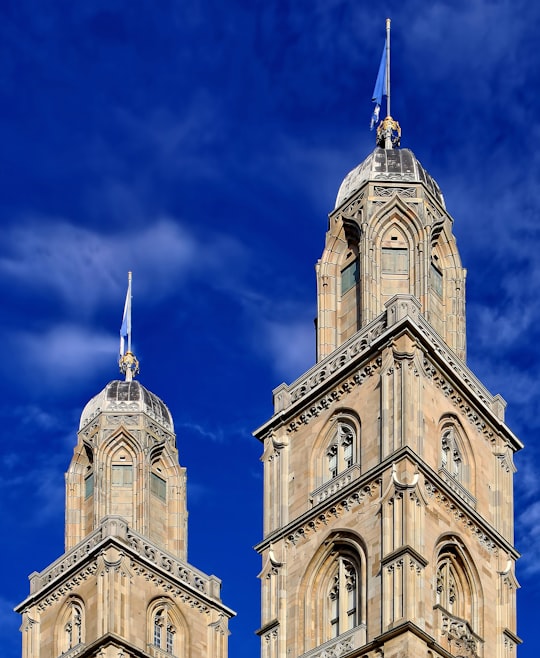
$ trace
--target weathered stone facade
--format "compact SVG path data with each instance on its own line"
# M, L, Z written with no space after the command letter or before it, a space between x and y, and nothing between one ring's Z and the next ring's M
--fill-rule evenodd
M223 604L220 597L221 581L198 570L187 562L186 470L179 465L172 417L163 402L136 381L114 381L88 403L82 414L77 446L66 477L66 553L44 571L30 575L30 595L17 609L22 614L23 658L71 658L75 656L109 658L197 656L211 658L227 658L228 638L228 621L234 613Z
M465 275L439 187L408 150L377 148L341 185L336 208L330 215L325 249L317 267L318 293L318 364L290 386L282 385L274 391L274 416L255 433L264 444L264 539L257 547L262 557L262 625L260 631L263 658L418 657L516 658L516 637L514 563L518 556L513 544L513 454L522 445L504 424L504 400L490 394L465 365Z

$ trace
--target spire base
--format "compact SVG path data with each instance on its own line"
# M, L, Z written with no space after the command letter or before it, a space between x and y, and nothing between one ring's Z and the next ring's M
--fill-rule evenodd
M125 375L125 381L132 381L136 376L139 372L139 361L132 352L128 351L123 355L119 358L119 364L120 372Z
M379 125L377 128L376 142L377 146L387 149L400 148L401 130L399 123L393 119L389 114Z

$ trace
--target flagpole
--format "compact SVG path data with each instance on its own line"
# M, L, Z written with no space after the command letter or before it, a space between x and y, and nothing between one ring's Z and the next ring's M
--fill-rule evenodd
M132 273L130 270L128 273L128 284L129 306L129 315L127 327L128 327L128 334L127 338L128 340L128 344L127 351L131 353L131 313L132 291Z
M391 116L390 93L390 29L391 19L387 17L386 22L386 85L387 107L387 116Z

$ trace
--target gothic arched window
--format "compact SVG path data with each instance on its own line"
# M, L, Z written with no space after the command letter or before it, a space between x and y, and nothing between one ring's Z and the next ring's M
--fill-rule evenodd
M455 542L442 547L438 555L436 573L435 598L439 630L443 647L452 646L456 649L461 648L467 652L463 655L475 656L478 644L481 640L478 634L479 627L478 599L474 576L461 549Z
M463 479L463 458L456 435L454 427L447 427L443 432L441 439L441 467L454 478L461 482Z
M330 638L334 638L358 625L358 570L354 562L348 557L341 555L337 558L337 563L331 580L328 598Z
M176 628L166 608L167 607L160 607L154 612L153 617L152 640L152 645L157 648L170 654L175 654L175 642Z
M325 480L335 478L341 472L352 466L355 461L355 455L357 451L356 438L356 431L352 424L343 421L339 421L335 431L326 451L326 459L327 467Z
M71 600L66 605L61 614L57 637L58 647L58 653L61 655L84 643L84 610L82 602L78 600Z

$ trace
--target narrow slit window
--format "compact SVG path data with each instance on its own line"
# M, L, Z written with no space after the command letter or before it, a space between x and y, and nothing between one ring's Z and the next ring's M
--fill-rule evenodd
M150 487L151 493L155 495L162 500L166 502L166 481L162 478L156 474L152 472L151 474Z
M358 260L355 260L343 269L341 275L341 294L343 295L351 289L357 285L359 279L359 275Z
M92 473L85 478L85 498L89 498L93 494L94 490L94 474Z
M432 286L435 291L439 296L443 297L443 277L442 273L436 266L432 264L431 267L431 276Z

